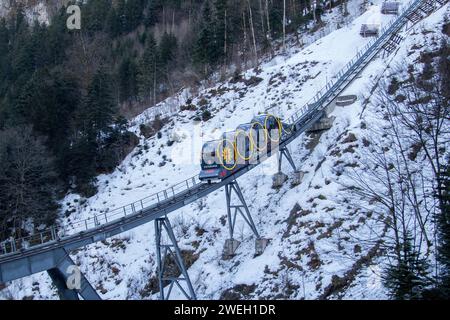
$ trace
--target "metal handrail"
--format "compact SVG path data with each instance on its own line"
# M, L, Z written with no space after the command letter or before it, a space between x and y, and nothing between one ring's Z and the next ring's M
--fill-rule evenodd
M153 205L158 205L164 202L172 200L182 193L193 189L201 183L197 174L163 190L136 201L117 208L100 213L95 214L93 217L73 222L67 225L63 225L58 228L53 226L33 235L16 239L9 239L0 243L0 256L9 253L34 246L61 239L71 235L92 229L130 215L137 214L143 210Z
M338 72L336 76L323 87L303 106L292 114L288 119L288 123L294 125L298 123L306 116L310 113L322 110L326 107L326 104L321 104L321 102L330 96L339 89L340 85L346 81L354 72L350 72L353 68L357 69L364 61L371 54L378 51L378 46L390 35L402 26L407 14L416 9L423 0L412 0L403 9L401 13L397 18L390 21L387 26L384 26L379 34L376 38L369 41L364 47L360 49L350 61Z

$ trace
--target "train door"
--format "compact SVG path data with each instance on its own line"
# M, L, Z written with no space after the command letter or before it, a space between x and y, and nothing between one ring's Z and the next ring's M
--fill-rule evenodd
M271 115L266 115L264 122L264 128L266 129L267 133L267 150L268 156L272 156L272 151L277 149L279 143L281 138L281 130L278 119L275 116Z
M238 126L236 130L235 141L236 154L238 163L238 165L247 165L253 163L253 159L255 155L254 148L254 144L253 140L251 136L251 124L243 124Z
M228 171L233 171L237 168L236 154L236 150L234 142L235 140L235 132L227 132L222 135L222 140L218 147L218 154L221 161L222 166Z
M254 156L256 161L260 161L265 158L267 151L267 133L264 128L264 124L257 118L254 118L252 121L250 131L250 138L252 141L254 148L255 156Z

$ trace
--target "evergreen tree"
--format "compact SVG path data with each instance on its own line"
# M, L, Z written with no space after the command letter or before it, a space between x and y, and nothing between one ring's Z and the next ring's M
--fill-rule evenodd
M443 205L442 212L441 211L437 222L438 232L438 260L440 264L440 272L437 286L440 292L441 297L448 299L450 296L450 157L449 157L443 171L442 180L442 201Z
M428 274L428 264L425 258L420 257L413 246L411 244L412 241L410 237L406 237L400 249L401 254L396 259L396 263L388 266L383 277L384 283L386 287L389 290L391 298L398 300L418 299L422 299L422 292L431 284Z
M120 101L126 101L131 98L137 96L138 92L137 78L138 70L137 66L134 60L128 56L124 58L119 67L119 76L118 74L119 81Z
M321 21L322 23L322 18L321 18L324 12L324 9L321 3L318 1L317 5L315 9L315 13L316 21L320 23Z
M91 33L103 30L105 26L105 19L108 15L111 4L109 0L90 0L82 7L83 13L83 29Z
M63 178L68 182L70 187L74 188L74 190L87 197L94 195L96 191L96 188L94 184L97 181L95 177L97 173L96 168L96 161L98 150L98 144L96 140L88 134L83 133L78 135L66 145L66 151L60 161L59 166L63 169L62 174Z
M139 64L138 79L140 96L146 98L151 97L153 91L156 87L158 75L158 71L160 62L158 51L158 47L154 37L151 33L146 40L146 46L143 54Z
M17 80L17 87L21 87L28 80L35 69L34 59L34 55L35 49L33 45L32 37L29 30L28 26L19 29L19 31L15 34L14 45L11 52L12 60L11 62L13 71L12 76L13 80Z
M272 36L276 37L282 35L283 25L283 1L275 1L270 4L269 13L269 19L271 27Z
M218 48L213 27L212 14L210 6L209 1L206 1L203 6L203 8L200 23L200 28L194 50L195 50L194 55L195 61L199 64L208 66L212 66L217 62L218 58Z
M126 155L128 152L124 153L124 150L131 147L132 149L138 142L138 138L131 133L127 131L127 126L128 124L125 118L119 116L116 120L113 126L109 128L104 140L100 146L97 161L97 170L100 172L112 172Z
M79 118L81 121L81 128L87 135L96 137L100 139L102 131L106 130L113 122L117 111L117 105L113 93L113 84L111 79L111 75L106 72L102 66L94 76L91 83L88 88L87 96L80 111Z
M50 73L44 70L35 73L23 88L18 99L12 114L12 124L32 124L34 130L47 137L48 137L47 143L52 150L57 152L62 144L68 137L70 133L71 121L80 101L80 91L75 80L61 71L56 70Z
M127 22L127 32L130 32L134 30L142 23L143 17L143 10L144 12L145 2L142 0L127 0L126 4L125 5L125 14Z
M159 47L160 47L160 52L161 64L166 67L168 63L173 61L175 58L177 47L177 40L175 36L171 33L164 32L164 33L161 39Z
M118 0L117 9L116 13L117 11L118 20L120 27L120 34L127 32L128 28L128 25L126 11L126 4L125 0Z
M10 74L10 63L9 58L10 60L9 51L10 47L9 46L9 30L6 23L5 19L0 19L0 97L4 95L8 88L8 78Z
M73 137L65 147L65 151L61 157L62 161L61 165L64 165L66 169L63 173L64 178L75 188L75 190L86 196L92 196L97 191L94 185L96 173L97 161L100 145L105 137L105 133L108 132L109 126L113 123L117 110L116 102L113 96L113 87L110 75L101 67L94 76L88 88L88 92L83 104L77 113L77 130Z
M14 21L14 33L17 34L28 28L28 24L26 20L25 11L24 13L23 5L20 4L16 11L16 13Z
M7 27L6 21L3 17L3 19L0 19L0 58L5 56L8 54L9 50L9 31Z
M47 32L45 40L45 45L47 46L47 50L49 54L48 64L46 67L56 66L66 62L66 52L67 50L73 42L73 33L67 32L67 28L66 23L67 15L64 9L61 9L61 11L53 17L51 24L47 28Z
M109 34L112 38L114 38L120 35L122 31L121 26L120 19L115 8L111 6L107 16L106 29Z
M438 261L440 265L438 287L442 298L449 299L450 295L450 155L447 154L447 157L441 161L442 171L438 176L437 186L438 190L437 194L440 210L438 218L436 223L438 231ZM445 118L448 113L448 107L450 99L450 46L448 42L443 39L438 53L439 54L437 66L439 104L443 111L442 116ZM440 116L437 111L434 116Z
M45 26L35 22L32 29L30 41L31 41L31 47L33 51L32 53L35 71L51 64L49 51L47 51L51 49L46 45L46 41L48 30Z
M159 20L158 19L158 13L160 9L161 11L162 5L162 0L152 0L151 2L150 0L145 10L145 11L143 19L144 25L147 27L151 27L155 25Z
M228 0L214 0L215 10L215 18L214 25L215 37L217 42L217 46L218 52L219 57L223 57L225 54L225 34L228 33L229 23L229 16L230 12L228 10L228 3L227 5Z

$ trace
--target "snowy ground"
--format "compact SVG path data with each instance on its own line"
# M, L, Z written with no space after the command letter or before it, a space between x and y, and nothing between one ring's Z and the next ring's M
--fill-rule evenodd
M371 247L360 240L369 238L373 231L365 223L365 217L352 208L343 205L340 190L339 171L352 166L364 150L360 139L364 134L363 120L372 112L369 104L362 115L364 101L374 80L381 76L387 76L391 67L406 60L412 62L420 51L410 52L413 44L423 44L426 49L439 34L444 15L449 15L449 4L404 34L408 35L396 53L385 58L377 57L343 93L358 95L358 101L349 107L337 107L332 115L336 117L332 128L321 135L316 146L311 151L307 148L311 138L301 135L290 147L297 166L306 173L303 182L293 188L288 180L280 190L271 189L272 175L276 170L276 159L272 159L238 179L260 234L272 240L262 255L254 257L254 236L241 219L236 225L235 238L242 242L234 258L226 260L221 259L223 245L228 236L224 191L220 190L171 214L169 218L174 225L181 249L193 251L191 256L195 261L188 271L199 299L217 299L230 296L251 299L317 299L327 292L326 298L363 299L382 299L387 297L379 278L381 257L374 257L371 265L358 270L356 278L344 292L330 292L327 288L354 266L355 261L367 255ZM385 23L394 17L379 15L379 5L374 5L365 13L346 26L324 37L288 58L278 57L243 75L245 79L257 79L254 85L227 82L201 92L191 101L195 106L205 103L214 117L206 122L193 122L199 111L184 111L171 117L169 123L163 129L161 138L141 139L140 145L112 174L99 176L99 194L87 200L75 195L69 195L63 202L64 210L74 211L64 222L76 221L139 199L198 173L200 149L203 143L251 119L256 113L267 111L285 118L307 101L369 40L358 36L361 23ZM153 224L147 224L112 239L83 248L74 253L73 258L104 299L156 299L157 295L150 291L155 273L154 233ZM20 299L26 297L37 299L57 299L56 291L45 272L12 282L0 292L0 297ZM139 124L149 118L144 114L136 118L132 129L139 133ZM286 162L282 170L289 175L293 171ZM183 298L176 291L174 297Z

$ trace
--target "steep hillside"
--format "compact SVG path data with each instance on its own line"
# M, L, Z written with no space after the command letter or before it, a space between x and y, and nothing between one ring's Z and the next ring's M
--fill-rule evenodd
M300 136L290 147L296 165L306 174L300 185L292 186L292 170L286 162L282 169L290 179L279 189L272 189L272 175L278 170L275 156L238 180L260 234L271 241L261 256L255 256L254 237L242 220L238 222L235 236L241 243L236 256L228 260L222 259L222 249L228 234L224 191L220 190L169 215L176 231L180 246L189 262L189 273L199 299L239 298L252 299L304 299L335 298L386 299L386 291L381 284L380 269L383 259L373 240L382 239L385 232L380 225L368 223L367 215L346 204L342 185L345 181L343 171L359 166L366 147L364 137L377 110L371 96L374 85L381 79L390 77L398 64L415 62L421 52L438 46L444 18L450 16L448 4L403 34L405 39L393 54L385 57L378 56L343 93L357 95L358 100L350 106L336 108L331 115L335 118L331 129L320 134ZM269 112L286 118L298 107L303 105L371 39L359 37L360 24L378 22L384 25L393 17L379 14L379 0L368 11L347 25L318 40L288 58L280 56L231 80L200 92L186 103L186 110L168 117L159 133L147 138L141 135L139 145L112 174L99 176L99 193L88 200L72 193L62 202L67 216L61 217L61 223L85 219L139 199L198 173L200 150L203 142L216 138L223 132L234 129L238 124L250 121L258 112ZM114 238L87 247L74 253L73 258L104 299L156 299L154 237L153 224L148 224ZM45 299L58 297L47 275L43 273L13 282L0 292L1 297ZM150 110L135 118L131 128L140 135L143 123L149 128L159 125L153 121L155 113ZM161 110L168 110L179 99L185 103L185 92L161 104ZM211 118L205 117L205 109L211 114ZM176 291L174 297L183 297Z

